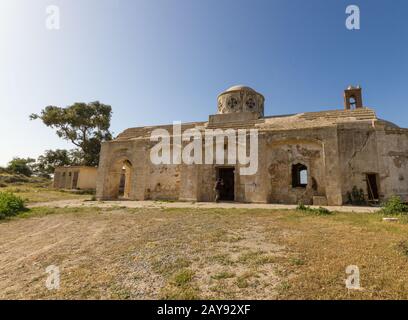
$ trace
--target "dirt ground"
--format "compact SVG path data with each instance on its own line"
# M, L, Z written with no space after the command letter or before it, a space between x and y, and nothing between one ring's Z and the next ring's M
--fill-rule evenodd
M116 207L129 208L177 208L184 209L188 208L195 209L199 208L202 209L258 209L281 210L292 210L296 209L297 205L276 204L237 203L239 202L221 202L217 203L213 202L186 202L164 201L89 201L89 199L79 198L72 198L70 199L66 199L51 201L50 200L43 202L35 202L29 205L31 207L53 207L57 208L76 207L93 207L112 208ZM381 207L359 206L324 206L331 211L344 212L373 213L379 211ZM320 208L317 206L309 206L312 208Z
M322 216L291 210L276 210L236 208L127 208L115 206L92 206L57 208L51 207L35 207L18 218L0 222L0 299L229 299L368 299L408 299L408 225L405 220L395 223L385 223L377 213L338 213ZM346 268L349 264L360 267L362 290L350 291L345 288ZM60 289L48 290L45 285L48 274L44 271L52 264L60 269Z
M140 299L163 298L245 298L249 294L254 298L275 298L279 278L275 272L276 264L274 259L284 255L285 248L274 242L265 239L265 228L260 221L239 215L232 221L222 212L193 212L140 209L133 211L121 209L56 209L61 211L55 215L51 208L46 212L42 209L37 216L0 223L0 298L127 298ZM61 282L59 291L50 291L45 288L46 268L50 265L59 266L61 274ZM249 278L254 278L251 286L245 284ZM194 278L194 282L189 282L189 277ZM243 284L234 284L237 280Z

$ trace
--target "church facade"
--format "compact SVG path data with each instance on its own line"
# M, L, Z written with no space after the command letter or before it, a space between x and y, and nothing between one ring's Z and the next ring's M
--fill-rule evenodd
M361 87L348 87L344 92L344 109L276 116L264 116L264 96L247 86L234 86L219 95L217 101L217 114L210 115L208 121L181 124L181 131L192 129L203 133L211 129L257 131L257 170L253 174L245 175L240 174L241 167L246 165L238 163L231 164L225 156L225 162L191 164L181 163L159 164L152 162L151 153L158 141L152 141L153 130L164 129L171 133L170 145L174 145L177 133L173 132L173 125L130 128L119 134L115 140L103 143L97 177L97 198L103 200L123 199L134 200L153 200L214 201L215 193L214 186L217 179L222 179L221 200L256 203L270 203L330 205L341 205L349 202L358 193L367 201L380 202L393 195L398 195L408 201L408 130L377 117L374 110L363 106ZM226 136L225 151L230 146Z

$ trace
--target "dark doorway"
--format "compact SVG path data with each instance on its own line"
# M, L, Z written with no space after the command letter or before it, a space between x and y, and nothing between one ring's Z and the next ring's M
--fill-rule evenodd
M119 183L118 194L118 198L121 199L129 199L131 190L132 165L129 160L125 160L122 165L122 166Z
M125 169L122 169L122 172L120 178L119 186L118 197L124 197L125 189L126 178L126 174Z
M234 186L234 173L235 171L233 167L227 167L225 168L217 168L217 178L218 178L222 179L223 183L222 190L221 188L220 195L220 200L229 201L234 201L235 199Z
M379 200L379 196L377 178L377 174L366 174L367 189L368 195L368 199L371 201L377 201Z
M73 176L72 189L77 189L79 174L79 172L74 172Z

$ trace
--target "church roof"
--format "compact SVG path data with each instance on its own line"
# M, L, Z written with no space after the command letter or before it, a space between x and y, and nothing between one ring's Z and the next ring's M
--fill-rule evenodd
M367 108L358 108L360 109L348 110L334 110L314 112L308 112L291 115L271 117L266 117L263 127L270 130L283 130L300 129L324 127L344 123L367 122L379 120L378 119L373 109Z
M357 123L371 123L375 121L391 128L399 128L395 124L377 118L374 110L369 108L361 108L352 110L334 110L314 112L308 112L289 115L275 116L269 116L255 120L243 122L229 122L221 123L216 127L221 129L232 128L256 128L260 130L274 131L289 130L306 129L333 126L338 124ZM151 133L155 129L160 128L167 129L171 134L172 130L172 125L161 125L157 126L150 126L134 128L130 128L119 134L115 140L121 141L139 138L149 138ZM193 128L197 128L203 130L207 128L214 129L215 127L207 122L182 123L182 131Z

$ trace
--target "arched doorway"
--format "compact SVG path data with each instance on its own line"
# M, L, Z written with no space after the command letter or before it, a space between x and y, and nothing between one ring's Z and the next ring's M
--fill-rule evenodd
M110 168L108 178L107 193L109 199L130 199L132 188L132 183L133 167L131 162L127 159L121 158L113 163Z
M125 160L123 163L120 179L119 183L118 198L121 199L129 199L130 195L131 187L131 177L132 165L129 160Z

